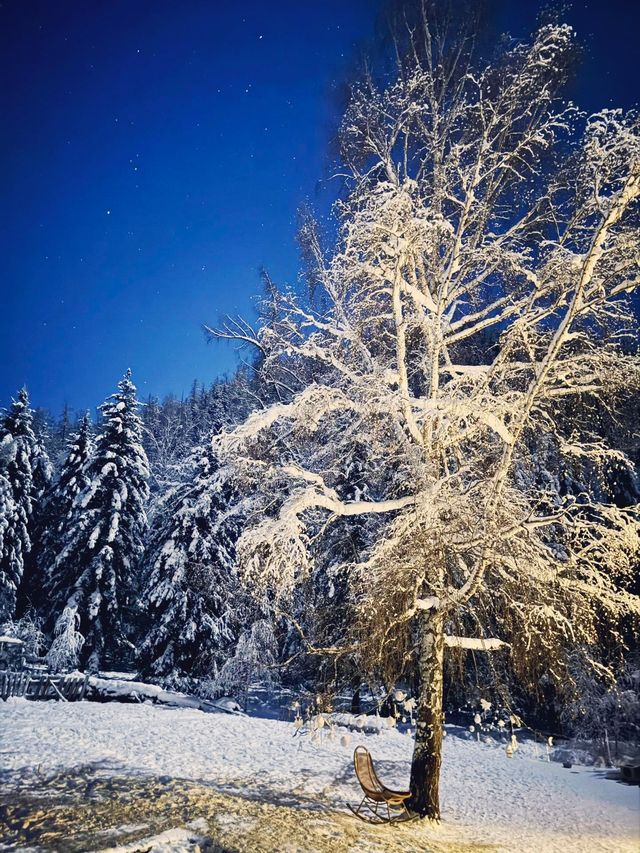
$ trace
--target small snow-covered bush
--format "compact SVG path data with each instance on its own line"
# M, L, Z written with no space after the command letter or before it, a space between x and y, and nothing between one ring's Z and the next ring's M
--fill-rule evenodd
M601 755L609 762L616 754L619 743L638 743L640 739L640 667L629 664L615 682L609 688L591 681L580 685L581 689L576 699L565 707L561 714L562 721L578 740L593 741L598 748Z
M45 646L45 638L41 628L43 620L32 611L27 611L20 619L7 621L0 627L0 633L16 638L22 641L24 645L23 649L26 656L30 656L37 657Z
M78 629L80 622L80 618L76 607L72 605L67 605L58 619L55 626L55 638L46 656L49 666L55 671L71 670L76 669L78 665L80 652L84 644L85 639Z
M240 637L234 655L226 661L215 678L209 683L213 692L235 696L246 711L249 689L254 682L259 681L268 686L272 685L274 681L272 669L276 662L277 652L277 645L271 624L266 620L257 620L249 630L245 631Z

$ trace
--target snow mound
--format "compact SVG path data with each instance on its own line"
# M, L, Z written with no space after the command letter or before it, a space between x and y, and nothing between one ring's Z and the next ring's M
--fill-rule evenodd
M218 849L201 834L208 832L208 823L202 819L198 819L188 824L186 828L173 828L157 835L121 846L106 848L99 853L157 853L197 853L214 853Z

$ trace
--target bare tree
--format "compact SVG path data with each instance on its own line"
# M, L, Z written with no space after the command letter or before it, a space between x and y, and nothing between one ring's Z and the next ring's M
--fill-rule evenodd
M378 85L371 75L353 88L339 136L348 192L336 206L339 232L335 246L325 253L313 235L313 301L290 291L279 293L277 312L252 337L264 357L263 370L287 379L288 396L214 439L214 446L246 493L242 512L250 519L239 544L239 567L248 585L285 599L313 567L313 554L332 520L344 516L376 519L367 553L345 562L359 591L356 636L369 661L413 657L421 680L411 783L413 810L438 820L444 647L509 649L514 667L568 679L567 653L576 648L603 673L594 648L606 636L621 644L620 619L640 609L629 588L638 551L638 509L605 503L590 484L628 462L622 452L607 445L587 421L572 419L571 399L587 400L592 411L616 406L638 381L638 360L622 344L633 323L624 297L638 285L637 199L640 193L640 147L637 116L609 110L587 118L557 99L574 41L569 26L543 25L528 44L507 45L490 65L474 60L469 32L451 33L424 5L422 17L399 47L395 78ZM367 499L344 500L336 487L341 462L355 444L366 447L372 476ZM562 471L587 471L578 488L563 487ZM494 331L495 347L482 350L487 331ZM244 325L239 336L244 342L253 335Z

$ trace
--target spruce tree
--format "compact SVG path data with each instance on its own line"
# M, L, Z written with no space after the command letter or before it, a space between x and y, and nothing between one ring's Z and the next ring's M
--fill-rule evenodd
M0 486L0 500L2 504L4 532L0 554L0 622L12 619L15 613L17 593L24 571L25 560L31 548L31 529L34 504L34 480L33 476L34 450L37 442L33 430L32 414L26 388L22 388L4 419L2 426L0 461L4 481Z
M142 600L150 626L141 648L142 673L166 684L179 685L188 678L214 675L234 637L235 600L234 545L237 534L237 522L224 516L230 497L217 476L217 466L210 447L196 449L190 460L185 483L166 495L156 512L147 555L147 576Z
M70 522L73 518L74 506L77 497L89 484L88 468L93 450L93 440L91 420L87 411L80 423L78 432L70 436L67 441L67 454L62 466L58 480L50 488L45 498L35 549L35 560L41 568L44 576L44 587L47 593L54 591L58 585L58 569L56 559L63 549L68 539ZM54 621L59 615L59 602L47 595L50 616L52 606Z
M2 557L2 568L0 568L0 627L11 619L15 610L16 578L15 574L10 571L11 563L6 557L8 552L17 512L10 483L4 474L0 472L0 553ZM12 450L12 446L7 442L1 442L0 449L2 455Z
M20 617L24 616L34 609L39 612L43 605L44 576L43 565L40 559L40 542L43 532L47 530L50 523L55 521L48 513L46 507L48 494L52 487L53 469L47 448L50 442L50 437L46 414L41 409L34 412L33 425L34 439L31 458L32 480L32 514L30 524L31 547L29 553L25 555L23 576L18 590L16 611Z
M55 425L51 443L51 455L55 465L59 469L63 461L66 457L69 441L74 431L71 416L71 412L68 403L65 402L62 413ZM77 422L75 425L77 430Z
M32 457L33 493L33 497L36 502L40 502L50 487L53 479L54 471L47 448L50 439L48 427L45 423L39 430L34 430L34 441Z
M135 590L135 570L142 554L147 522L145 505L148 497L148 461L141 443L142 424L137 412L136 388L131 380L131 372L127 371L114 394L100 407L104 420L102 429L96 441L95 450L86 470L86 485L74 500L67 526L68 536L52 564L50 596L55 615L59 619L67 606L78 613L80 632L84 638L81 661L91 669L125 663L132 650L132 645L127 638L127 616Z

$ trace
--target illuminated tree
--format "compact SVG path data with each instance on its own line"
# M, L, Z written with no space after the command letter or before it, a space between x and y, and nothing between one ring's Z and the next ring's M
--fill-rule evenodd
M573 33L566 25L543 25L528 44L515 44L486 66L473 56L470 32L448 30L425 3L422 16L399 49L395 76L379 84L371 75L353 87L340 132L342 168L347 172L347 194L335 207L339 234L335 246L325 252L311 223L304 236L314 261L310 274L313 298L280 292L272 321L255 331L227 324L220 335L254 341L263 355L263 373L276 376L288 395L213 440L215 449L251 497L250 520L238 544L238 564L246 583L269 600L286 600L314 568L314 556L333 519L353 517L376 519L370 538L359 559L336 555L358 591L355 637L363 659L374 662L414 660L420 673L416 737L411 776L412 808L421 815L439 819L444 647L509 650L518 672L547 673L559 684L570 677L569 652L576 649L599 673L605 671L594 650L606 636L621 644L620 620L640 614L638 598L629 591L640 539L637 507L608 504L594 484L629 461L597 433L587 418L574 418L570 401L589 401L588 411L615 410L638 381L638 362L627 342L634 323L624 296L638 286L637 200L640 193L640 147L637 116L610 110L586 118L557 99L573 49ZM370 498L344 500L337 490L343 461L355 445L366 448ZM579 489L566 490L560 483L563 470L574 470ZM494 331L495 347L484 348L487 331Z

